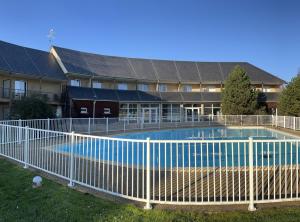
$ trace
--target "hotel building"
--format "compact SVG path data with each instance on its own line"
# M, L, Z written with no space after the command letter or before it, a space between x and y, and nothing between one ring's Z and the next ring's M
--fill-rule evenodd
M48 103L55 108L57 117L139 117L146 123L154 123L160 120L167 121L198 121L201 115L216 115L220 114L221 91L231 70L237 65L242 67L250 78L252 86L262 93L259 100L266 103L270 112L276 107L277 100L285 81L247 62L204 62L146 59L101 55L53 46L49 52L24 47L0 41L0 85L1 89L0 100L0 120L9 118L10 108L13 101L32 94L42 94L48 98Z

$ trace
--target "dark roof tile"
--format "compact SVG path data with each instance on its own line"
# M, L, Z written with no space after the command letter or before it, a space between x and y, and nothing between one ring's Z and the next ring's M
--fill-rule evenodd
M48 52L43 51L24 47L12 44L6 42L0 41L0 70L10 72L16 74L20 74L29 76L33 78L45 78L55 80L65 80L66 78L63 72L60 68L55 59L53 55Z

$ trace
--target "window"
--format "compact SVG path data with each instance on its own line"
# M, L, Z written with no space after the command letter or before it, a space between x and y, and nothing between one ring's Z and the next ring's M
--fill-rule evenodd
M26 93L26 82L22 80L16 80L14 86L15 84L15 97L21 97L25 95Z
M159 84L158 88L159 92L166 92L167 90L167 85L165 84Z
M182 91L185 92L191 92L192 90L192 86L190 85L183 85L182 87Z
M80 85L80 80L78 79L72 79L74 80L70 80L70 84L71 86L75 86L79 87Z
M119 83L118 85L118 89L121 90L127 90L128 89L128 85L125 83Z
M149 85L145 84L138 84L138 90L142 91L146 91L144 92L149 91Z
M80 110L80 114L88 114L87 108L85 107L81 107Z
M10 94L9 96L10 92L10 80L3 80L3 98L9 98Z
M102 88L102 86L101 82L94 80L92 83L92 88L97 88L98 89Z
M132 118L137 117L137 104L120 104L120 107L119 116L125 118ZM134 121L134 119L131 120Z

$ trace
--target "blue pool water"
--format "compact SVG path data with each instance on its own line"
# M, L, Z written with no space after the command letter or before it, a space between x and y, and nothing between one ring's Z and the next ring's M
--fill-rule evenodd
M137 139L147 139L148 136L152 140L213 140L244 140L250 138L248 137L252 137L255 139L285 139L292 138L284 134L279 133L275 131L262 128L226 128L222 127L218 128L210 127L212 128L194 128L178 129L170 130L150 131L146 132L126 133L114 136L114 137L118 138Z
M297 160L300 160L298 149L300 143L277 141L280 139L295 139L286 135L271 130L259 128L244 129L230 128L193 128L191 129L186 129L166 130L147 132L129 133L116 135L113 137L131 139L145 139L149 137L153 140L183 140L181 143L171 143L167 142L159 143L151 143L150 150L151 167L156 169L183 167L216 167L247 166L249 158L248 154L249 150L249 143L241 140L247 140L250 136L256 139L267 139L275 142L262 142L254 143L254 165L260 166L290 164L295 164ZM123 142L105 139L90 139L82 141L77 141L74 145L73 149L68 145L63 145L57 148L61 151L66 152L73 152L77 155L82 156L98 160L111 161L116 164L122 164L126 166L138 166L142 167L146 165L146 143L128 142ZM184 140L196 140L192 143L184 142ZM236 140L227 144L228 140ZM217 140L217 142L208 142L211 140ZM198 142L205 139L204 143Z

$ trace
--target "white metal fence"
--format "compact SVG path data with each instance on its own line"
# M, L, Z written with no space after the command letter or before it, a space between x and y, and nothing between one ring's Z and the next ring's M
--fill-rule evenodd
M72 118L50 119L19 120L12 120L0 121L0 124L2 124L23 127L27 126L32 128L63 132L71 132L92 134L95 133L99 134L108 133L121 132L152 129L174 128L181 127L214 126L218 125L225 126L274 126L296 130L300 130L300 117L277 116L267 115L219 115L215 116L209 115L198 116L197 121L188 120L176 121L168 121L163 118L159 121L151 123L144 123L142 118Z
M274 202L299 200L299 140L295 139L275 140L258 140L250 138L245 140L137 140L106 137L74 133L68 130L79 129L80 121L89 121L93 119L76 120L72 119L72 127L68 128L71 119L64 119L60 120L48 120L12 121L0 124L0 155L13 159L24 164L25 167L32 167L68 180L70 186L77 184L122 197L147 203L145 208L150 208L152 203L205 205L210 204L249 204L249 210L254 210L254 203ZM277 121L271 116L235 116L216 117L210 122L226 125L282 125L282 117L278 117ZM100 118L97 127L108 127L112 130L120 130L117 127L113 128L110 122L115 120L100 119L110 124L99 125ZM54 131L50 126L59 122L66 122L56 129L66 132ZM283 121L284 127L294 126L286 116ZM119 119L118 123L128 122ZM88 128L82 128L85 133ZM31 127L22 127L27 124Z

